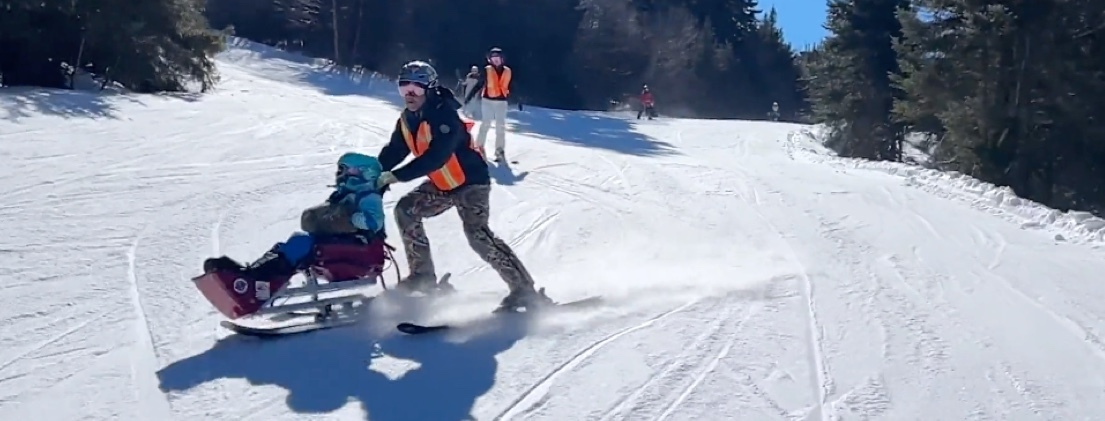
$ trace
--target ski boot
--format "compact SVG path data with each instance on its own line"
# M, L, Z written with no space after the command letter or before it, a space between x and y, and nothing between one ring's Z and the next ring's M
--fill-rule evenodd
M395 288L397 291L409 296L420 294L427 297L445 295L455 292L455 288L448 282L448 275L439 281L436 275L428 274L412 274L397 282Z
M244 278L255 280L286 279L294 275L296 268L281 254L275 250L270 250L257 260L247 265L243 265L227 256L205 259L203 266L205 272L226 271L232 272Z
M542 308L556 305L545 293L544 287L536 291L531 287L527 289L520 289L512 290L500 303L499 307L494 310L493 313L510 312L520 312L523 308L527 312L534 311L538 311Z
M248 265L243 265L226 256L207 259L203 265L205 274L193 279L200 291L222 314L231 319L254 315L262 312L273 313L272 307L268 306L269 302L283 290L295 272L295 267L276 251L270 251L254 262Z

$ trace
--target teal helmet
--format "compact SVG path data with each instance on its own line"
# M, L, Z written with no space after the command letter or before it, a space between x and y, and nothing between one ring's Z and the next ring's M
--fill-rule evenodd
M374 157L354 152L349 152L344 154L338 159L337 166L336 178L340 181L349 174L351 169L355 169L354 172L358 173L367 180L374 181L379 176L382 171L382 166L378 159Z

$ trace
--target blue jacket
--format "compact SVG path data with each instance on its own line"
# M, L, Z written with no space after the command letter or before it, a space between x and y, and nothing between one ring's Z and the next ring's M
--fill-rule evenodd
M385 227L385 216L381 191L376 188L376 181L382 171L382 166L376 158L366 155L355 153L345 153L338 161L339 171L334 192L327 201L349 207L352 214L351 223L359 229L375 233L383 231ZM341 167L351 167L359 170L360 175L344 175Z

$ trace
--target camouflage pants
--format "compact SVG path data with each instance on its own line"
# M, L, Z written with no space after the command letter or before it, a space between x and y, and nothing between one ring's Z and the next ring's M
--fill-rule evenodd
M309 208L302 212L301 217L301 230L311 234L349 234L358 232L357 228L352 224L352 216L348 209L343 206L328 203L325 203Z
M490 185L469 185L450 192L441 192L428 181L398 200L395 213L409 265L411 275L436 275L428 239L423 226L423 219L439 215L452 208L456 208L463 225L463 231L471 248L500 275L511 291L533 289L534 281L522 263L511 248L489 229L489 207Z

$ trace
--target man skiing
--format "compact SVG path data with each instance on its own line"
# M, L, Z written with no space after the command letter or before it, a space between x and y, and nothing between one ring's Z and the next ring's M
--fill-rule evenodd
M406 106L399 117L389 143L377 155L384 171L378 179L377 188L383 189L395 182L407 182L426 175L429 179L400 199L394 211L409 266L409 275L397 284L397 288L412 292L432 293L436 285L437 277L428 240L423 225L423 219L439 215L452 208L456 208L463 225L463 231L472 249L499 274L509 288L509 293L501 302L499 310L515 310L552 302L543 294L535 290L534 281L512 249L489 228L489 199L491 187L489 170L481 149L472 142L471 134L457 111L462 106L450 90L439 85L437 72L429 63L414 60L401 68L398 79L398 88ZM403 167L394 168L411 153L416 157Z
M305 210L301 215L301 232L293 233L286 241L277 243L257 260L245 266L226 256L206 259L203 264L204 273L224 272L232 274L219 282L232 283L231 287L238 295L239 304L251 308L244 313L256 310L269 295L273 295L285 287L296 272L326 258L316 246L331 244L346 244L358 247L359 262L351 263L365 267L377 264L375 260L383 258L384 216L382 197L375 184L382 170L377 158L357 153L345 153L338 159L335 188L325 203ZM324 273L323 276L333 282L349 280L342 274ZM362 274L350 274L354 278Z
M496 133L495 144L495 151L496 161L505 160L505 143L506 131L505 122L510 94L510 87L512 80L512 69L506 65L501 48L495 47L490 50L487 56L488 64L477 84L465 97L465 102L471 101L477 92L482 92L481 109L481 123L477 139L480 150L486 155L485 148L487 134L490 128L490 124L494 121Z

